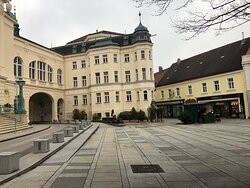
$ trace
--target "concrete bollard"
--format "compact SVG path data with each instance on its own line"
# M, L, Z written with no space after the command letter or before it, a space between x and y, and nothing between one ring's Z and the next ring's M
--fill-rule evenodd
M60 143L64 142L64 132L55 132L57 133L53 133L53 143Z
M33 153L35 154L42 153L46 153L50 151L50 146L49 139L38 139L34 141L33 144Z
M4 152L0 153L0 174L9 174L15 171L19 170L19 153L17 152Z
M64 136L67 137L73 137L73 128L65 128L64 131Z
M73 133L79 133L79 126L74 126L72 127L73 129Z

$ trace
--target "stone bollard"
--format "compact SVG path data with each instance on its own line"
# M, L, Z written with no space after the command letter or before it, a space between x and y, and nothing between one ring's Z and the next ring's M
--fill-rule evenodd
M9 174L17 170L19 170L19 153L17 152L4 152L0 153L0 174Z
M73 128L65 128L64 131L64 136L67 137L73 137Z
M53 143L60 143L64 142L64 132L55 132L57 133L53 133Z
M73 133L79 133L79 126L74 126L72 127L73 129Z
M49 139L38 139L34 141L33 144L33 153L35 154L42 153L46 153L50 151L50 146Z

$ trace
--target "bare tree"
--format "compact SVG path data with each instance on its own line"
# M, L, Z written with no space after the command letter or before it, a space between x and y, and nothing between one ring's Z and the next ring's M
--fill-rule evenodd
M220 34L221 32L229 30L239 26L245 24L250 21L250 0L204 0L200 1L196 0L150 0L134 0L138 5L138 7L147 6L157 6L156 14L161 15L167 11L170 7L174 7L175 10L178 11L185 9L188 16L185 18L172 18L172 25L178 33L191 33L191 35L185 39L190 39L206 31L212 27L216 29L216 34ZM204 4L205 8L204 10L194 11L191 6L198 2Z

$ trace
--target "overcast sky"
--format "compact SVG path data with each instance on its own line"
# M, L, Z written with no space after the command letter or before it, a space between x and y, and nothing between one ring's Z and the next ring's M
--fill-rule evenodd
M142 22L149 30L152 35L157 34L152 39L154 46L153 50L154 60L154 70L157 71L159 66L168 67L178 59L185 59L197 54L207 51L238 40L242 40L242 32L244 32L246 37L250 37L250 22L244 25L228 32L223 33L217 37L212 29L206 33L188 41L183 40L185 35L176 34L170 23L170 19L174 16L177 16L173 10L161 16L154 16L156 10L152 7L136 8L136 4L131 0L48 0L12 0L12 4L17 6L17 18L21 29L20 34L24 37L43 45L49 47L61 46L72 40L87 34L95 32L98 28L99 31L104 30L123 33L132 33L139 23L138 11L142 12Z

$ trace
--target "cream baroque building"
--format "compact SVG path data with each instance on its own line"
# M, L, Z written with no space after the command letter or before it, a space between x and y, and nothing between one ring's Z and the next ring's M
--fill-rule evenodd
M30 121L34 122L72 119L72 110L77 109L86 111L90 120L95 112L102 117L108 117L112 114L118 115L122 111L131 110L132 107L146 111L150 104L153 98L154 86L152 52L152 43L148 29L140 23L133 33L129 34L123 34L105 31L102 31L90 34L69 42L64 46L53 48L47 48L23 37L19 35L19 26L15 16L11 11L10 3L6 0L0 0L0 89L0 105L8 103L13 104L18 92L18 88L16 84L15 80L21 78L26 82L24 89L25 108Z

